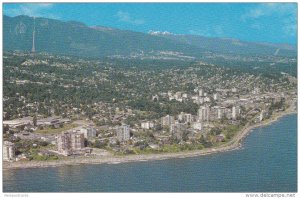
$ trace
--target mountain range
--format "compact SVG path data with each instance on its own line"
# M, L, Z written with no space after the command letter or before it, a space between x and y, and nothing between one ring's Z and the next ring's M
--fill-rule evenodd
M33 32L35 26L35 50L38 52L45 52L62 55L72 55L97 58L112 56L122 56L122 57L139 55L139 57L149 55L174 56L198 58L204 57L208 54L220 54L256 56L284 56L295 57L297 54L296 47L285 44L259 43L241 41L237 39L225 38L210 38L197 35L178 35L166 32L152 31L148 33L144 33L101 26L88 26L81 22L71 21L66 22L58 20L39 17L35 18L23 15L12 17L3 15L3 46L5 51L17 50L24 51L28 51L32 50Z

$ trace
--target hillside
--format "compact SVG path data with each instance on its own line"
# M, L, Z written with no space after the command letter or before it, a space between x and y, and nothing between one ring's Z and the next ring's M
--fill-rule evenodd
M213 38L205 37L197 35L179 35L162 32L149 32L149 34L159 37L167 38L184 44L190 45L208 50L216 53L229 54L252 55L266 55L289 56L296 56L296 47L286 44L259 43L247 42L236 39L228 38Z
M35 47L37 52L47 52L51 53L72 55L96 57L103 57L113 55L130 55L131 53L135 53L157 51L175 51L192 55L196 55L203 50L189 45L178 43L168 39L154 36L147 34L136 32L109 28L89 27L81 23L73 22L64 22L57 20L42 18L35 18L36 28L36 45ZM32 35L34 23L33 18L26 16L21 16L13 17L4 16L4 50L15 50L30 51L32 47Z
M152 34L143 33L126 30L122 30L108 27L96 26L91 27L87 26L83 23L74 21L66 22L52 19L42 18L35 18L35 25L36 32L35 37L35 48L37 52L46 52L56 54L81 56L98 58L110 56L125 57L151 58L155 57L171 59L184 59L205 58L207 54L211 55L213 53L223 54L258 55L296 56L296 51L294 47L287 45L282 45L263 43L255 43L245 42L233 39L211 38L193 35ZM32 47L32 35L34 24L34 20L32 17L24 16L11 17L3 15L4 51L15 50L30 51Z

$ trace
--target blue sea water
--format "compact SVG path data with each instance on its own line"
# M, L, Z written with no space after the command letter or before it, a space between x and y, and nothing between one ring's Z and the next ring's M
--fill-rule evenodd
M6 192L297 192L297 113L283 117L278 121L266 126L257 128L244 140L242 149L205 156L157 161L139 162L119 164L83 165L45 168L40 168L17 170L5 170L3 173L3 191Z

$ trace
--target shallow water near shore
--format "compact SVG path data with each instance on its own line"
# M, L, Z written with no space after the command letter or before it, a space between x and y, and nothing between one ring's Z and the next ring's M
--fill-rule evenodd
M5 170L3 173L3 191L6 192L297 192L297 114L293 114L282 117L272 124L254 129L244 140L241 149L220 153L204 156L153 161L147 161L113 164L83 165L54 167L44 168L35 168L12 170Z

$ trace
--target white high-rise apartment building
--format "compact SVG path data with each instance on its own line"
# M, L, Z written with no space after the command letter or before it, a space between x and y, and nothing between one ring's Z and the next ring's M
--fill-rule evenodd
M233 106L232 109L232 118L233 120L237 119L237 118L240 114L240 107L238 106Z
M10 161L15 160L15 147L14 143L8 141L4 141L3 146L3 160L6 161Z
M126 141L128 141L130 138L130 129L129 125L122 124L122 125L116 128L117 139L121 142Z
M210 110L209 106L203 106L199 108L198 113L198 120L201 121L209 121L210 117Z
M165 126L169 126L174 123L175 120L173 116L167 115L164 117L162 117L162 125Z

